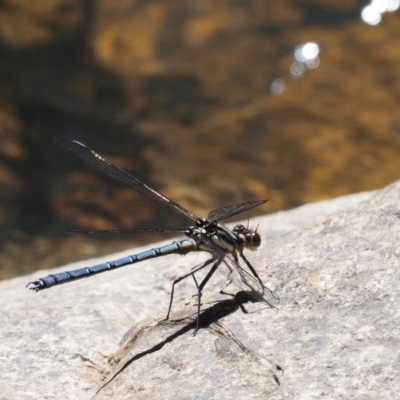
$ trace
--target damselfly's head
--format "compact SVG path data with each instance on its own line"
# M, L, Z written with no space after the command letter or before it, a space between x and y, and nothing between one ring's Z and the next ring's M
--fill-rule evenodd
M261 242L261 238L258 232L247 228L240 224L234 227L233 232L237 235L243 240L244 246L248 249L253 251L255 250L260 246Z

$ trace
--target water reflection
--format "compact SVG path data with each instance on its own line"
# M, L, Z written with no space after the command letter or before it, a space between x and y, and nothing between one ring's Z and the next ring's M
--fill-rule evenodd
M279 95L282 94L285 89L286 85L285 80L280 78L277 78L272 82L270 86L270 90L271 94L275 95Z
M313 69L318 67L320 63L319 57L320 49L318 44L312 41L297 45L294 49L292 53L293 61L289 68L290 75L294 78L298 78L302 77L307 70ZM286 86L285 79L277 78L271 83L270 88L270 93L274 95L279 95L283 93Z
M293 54L295 61L290 67L290 72L293 77L299 77L303 75L306 70L317 68L319 65L319 55L320 49L318 44L314 42L306 42L308 43L301 44L295 47Z
M382 18L382 14L386 12L393 12L397 10L400 6L400 0L372 0L370 4L364 7L361 12L361 19L366 23L370 25L376 25L380 23Z

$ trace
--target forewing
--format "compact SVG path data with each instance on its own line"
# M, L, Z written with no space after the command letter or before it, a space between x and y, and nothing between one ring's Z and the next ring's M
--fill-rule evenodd
M190 219L196 221L197 217L180 205L150 187L122 169L116 166L85 145L71 138L60 136L55 136L54 140L76 156L84 160L95 168L103 172L109 176L122 182L143 194L159 202L169 205Z

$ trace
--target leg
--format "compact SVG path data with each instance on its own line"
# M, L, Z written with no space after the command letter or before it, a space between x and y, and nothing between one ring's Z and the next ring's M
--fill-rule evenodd
M254 276L259 282L263 287L264 285L257 273L253 267L244 255L243 253L240 253L241 258L243 259L250 270Z
M204 268L210 264L215 261L214 258L212 258L201 264L194 268L193 268L191 272L181 276L174 280L172 286L170 300L169 306L166 318L167 321L169 318L170 313L172 305L174 293L174 290L175 284L186 278L191 275L194 277L194 273ZM197 288L199 287L195 278L194 278Z
M221 264L222 260L217 260L212 267L198 287L198 302L197 319L195 331L193 332L193 336L196 335L197 331L199 330L200 316L200 312L201 300L202 290L211 277L214 273L220 264ZM212 259L208 261L215 261Z

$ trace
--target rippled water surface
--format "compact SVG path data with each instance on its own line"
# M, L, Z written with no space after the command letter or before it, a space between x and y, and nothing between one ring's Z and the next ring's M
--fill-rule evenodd
M166 208L92 170L59 147L51 138L60 135L76 138L200 216L219 206L248 200L268 198L270 202L258 209L259 213L273 212L309 202L355 192L380 188L400 177L400 117L397 111L400 97L400 18L395 2L387 2L389 9L367 9L366 1L284 1L275 2L162 2L58 2L33 8L31 3L19 3L18 8L0 10L1 59L0 124L0 229L2 240L0 274L3 278L129 247L136 243L155 240L154 236L139 237L49 236L44 233L75 228L111 229L137 227L182 227L188 223Z

